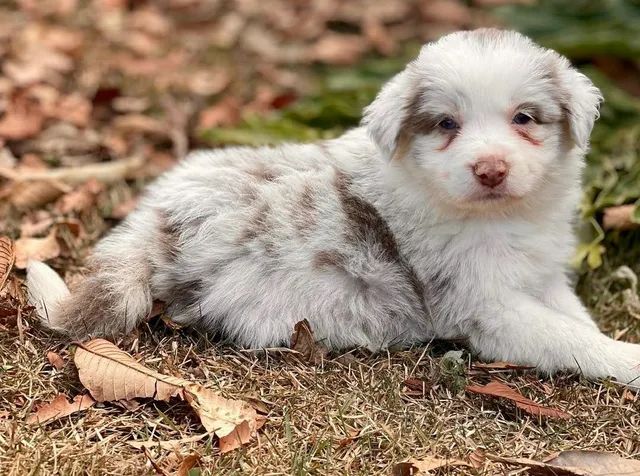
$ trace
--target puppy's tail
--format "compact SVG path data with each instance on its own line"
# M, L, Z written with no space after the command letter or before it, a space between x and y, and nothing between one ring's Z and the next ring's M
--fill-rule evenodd
M27 269L27 286L30 304L36 308L39 318L44 326L74 339L82 340L92 337L103 337L112 338L129 332L148 316L152 307L149 268L142 251L144 246L136 243L123 233L116 233L99 244L90 263L93 272L71 292L58 274L46 264L39 262L30 262Z

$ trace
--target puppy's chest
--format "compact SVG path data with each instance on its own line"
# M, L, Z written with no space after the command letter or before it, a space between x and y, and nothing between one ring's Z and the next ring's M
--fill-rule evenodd
M461 295L468 299L475 297L481 298L493 295L501 289L507 288L514 289L539 288L548 274L558 267L559 258L554 250L560 246L553 239L542 234L533 227L519 225L513 228L506 226L451 224L443 226L434 226L429 230L411 234L412 238L406 246L408 258L425 288L428 297L437 302L443 302L449 298L458 299Z

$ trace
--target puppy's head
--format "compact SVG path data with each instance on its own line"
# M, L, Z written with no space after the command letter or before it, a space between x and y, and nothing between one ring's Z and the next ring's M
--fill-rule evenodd
M419 56L385 86L376 99L365 111L363 122L384 157L391 161L400 161L413 170L442 199L461 209L495 208L544 191L545 184L558 178L567 167L566 161L573 161L575 170L588 147L589 136L598 112L601 95L588 78L571 67L567 59L552 51L540 47L517 32L484 29L475 31L454 33L423 47Z

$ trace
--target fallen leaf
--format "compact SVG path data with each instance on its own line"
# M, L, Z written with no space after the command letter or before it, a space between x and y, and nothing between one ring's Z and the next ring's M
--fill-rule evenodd
M592 476L640 475L640 460L625 459L615 454L595 451L572 450L562 452L557 455L545 460L545 463L564 468L577 468L581 470L585 470Z
M152 117L140 114L129 114L117 117L116 117L113 122L114 127L125 132L135 132L163 136L167 136L167 129L161 121Z
M149 448L143 447L143 451L149 462L155 471L157 475L162 476L169 476L158 463L153 457L148 449Z
M439 23L451 24L461 27L470 24L472 19L471 11L468 7L458 0L433 0L429 2L421 2L419 5L423 16L426 20Z
M367 41L359 35L333 33L329 33L320 38L316 44L311 48L310 55L311 60L330 64L343 65L349 65L354 63L367 51L368 47Z
M469 454L467 458L469 462L472 467L478 469L484 466L487 459L485 451L481 448L478 448Z
M225 398L199 384L187 380L153 371L136 361L128 354L106 340L95 339L88 342L78 344L74 359L79 372L80 381L86 386L97 401L108 401L129 400L135 398L152 398L156 400L168 400L172 397L179 396L186 400L198 414L203 425L208 432L213 433L220 439L220 449L228 451L251 440L257 429L257 412L245 402Z
M73 212L83 212L89 210L95 205L98 195L105 190L105 186L100 182L94 179L89 180L74 190L66 194L59 199L56 205L56 210L63 214L67 214Z
M51 351L49 351L46 356L49 363L57 369L57 370L61 370L66 364L64 360L60 355L55 352Z
M53 180L34 180L24 181L18 180L11 185L8 199L14 206L20 210L36 208L41 207L55 200L70 189L60 182Z
M314 335L308 322L306 319L295 324L293 333L291 339L291 349L295 350L300 353L303 358L307 361L316 364L322 363L326 358L329 353L329 350L321 344L315 341Z
M92 104L89 100L78 94L72 94L63 97L59 100L54 111L53 110L51 116L70 123L79 127L86 127L89 122L92 110Z
M183 459L177 471L176 476L189 476L189 472L194 466L200 462L200 454L194 453Z
M177 451L183 448L187 444L197 442L210 435L207 432L202 434L194 435L186 438L170 440L161 440L133 441L128 441L127 444L132 447L137 449L148 448L159 448L170 451Z
M550 418L563 419L571 418L570 414L561 410L544 406L533 401L525 397L516 390L500 382L494 380L484 386L469 385L465 388L469 392L487 395L500 398L505 398L514 402L517 407L525 412L538 417L545 416Z
M64 394L58 394L53 401L40 407L36 412L31 414L27 419L27 423L32 424L45 424L55 420L72 414L76 412L85 410L96 404L95 400L88 395L77 395L70 403Z
M409 390L410 390L411 394L422 395L429 392L432 386L432 385L425 381L421 379L415 378L408 378L403 381L403 385Z
M0 121L0 137L11 140L20 140L35 136L41 131L44 121L43 115L40 110L31 106L16 104L7 109L4 115Z
M120 220L124 218L135 209L139 201L139 197L132 197L119 203L111 210L110 217L116 219Z
M640 475L640 461L626 459L611 453L605 453L593 451L572 450L553 455L542 462L526 458L516 458L502 457L495 455L487 455L488 459L499 463L528 468L528 474L540 476L621 476Z
M602 221L604 230L628 230L640 227L640 223L636 222L633 218L633 213L636 206L632 204L630 205L624 205L609 207L604 209Z
M487 370L525 370L534 369L536 366L530 366L514 364L507 362L498 361L500 362L483 363L481 362L476 362L472 363L472 368L476 369Z
M21 269L25 269L29 260L44 261L58 257L61 251L60 245L57 238L57 231L55 228L44 238L20 238L15 243L15 267Z
M228 96L215 104L201 111L198 120L198 128L200 130L223 126L231 126L237 124L240 120L240 108L241 104L239 99L233 96Z
M430 471L443 468L449 468L457 466L471 466L470 464L464 461L455 459L444 459L428 456L420 460L412 459L406 462L396 464L393 469L394 476L405 476L422 475L426 474Z
M16 257L13 241L9 238L5 236L0 236L0 291L2 290L12 268Z

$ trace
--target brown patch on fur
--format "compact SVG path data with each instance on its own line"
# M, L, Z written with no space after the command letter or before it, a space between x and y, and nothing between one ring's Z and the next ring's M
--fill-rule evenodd
M384 260L397 264L404 272L408 281L419 300L424 307L424 297L423 286L415 271L401 254L394 235L388 224L372 204L353 194L350 189L351 183L349 177L341 171L336 171L335 186L345 215L350 224L349 238L358 242L368 242L378 246Z
M424 88L419 88L409 102L405 105L405 113L396 138L396 149L393 155L393 160L400 160L405 156L409 149L414 136L421 133L428 133L436 128L441 118L438 116L421 111L420 107L424 94Z
M344 268L346 264L346 256L334 250L331 251L327 250L322 251L318 252L314 255L313 264L313 268L320 269L329 267L340 268Z
M532 137L526 130L516 128L516 133L525 140L535 146L540 146L543 142L539 140Z
M275 180L278 177L273 170L268 169L264 164L259 164L258 168L248 171L248 173L260 181L271 182Z
M270 209L269 203L263 203L253 214L249 220L246 228L241 234L239 241L241 243L251 241L264 234L268 231L268 225L266 219L266 217Z
M176 280L171 292L173 298L168 304L170 316L173 316L184 311L198 306L205 286L201 280L192 280L182 281L175 275Z
M249 204L254 202L258 197L258 188L252 183L244 183L241 189L239 194L241 200L243 204Z
M443 151L447 149L451 144L457 135L458 134L449 134L445 142L442 146L437 149L439 151Z
M114 339L129 331L137 325L139 316L133 316L122 320L122 316L114 314L114 309L118 308L122 300L122 296L113 293L108 286L108 281L100 276L100 271L96 270L97 274L89 276L75 288L72 296L63 302L56 320L72 339L79 340L85 340L96 337L102 337Z
M157 229L158 244L162 254L167 260L173 260L179 254L180 238L180 230L176 225L171 223L165 212L158 210L157 211L158 224Z
M309 183L305 183L298 200L298 206L293 209L293 214L292 218L297 231L301 236L307 236L316 223L316 216L317 212L314 197L314 189Z

